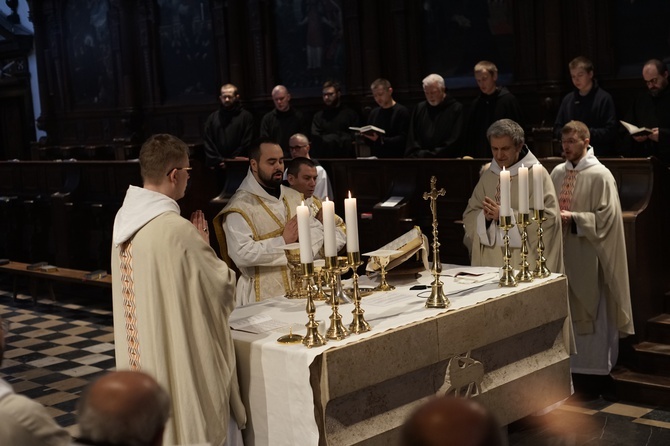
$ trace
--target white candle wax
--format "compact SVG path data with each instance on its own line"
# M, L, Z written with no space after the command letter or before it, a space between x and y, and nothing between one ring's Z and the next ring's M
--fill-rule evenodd
M503 167L503 169L500 174L500 209L499 216L511 216L510 197L510 192L511 188L510 183L510 172Z
M304 203L301 205L297 206L296 210L298 227L298 231L300 250L300 262L306 264L313 263L313 256L311 244L310 223L310 214L309 209Z
M322 202L322 213L324 233L324 251L325 257L333 257L337 255L336 243L335 224L334 202L330 201L326 197L326 200Z
M532 167L533 177L533 184L534 206L534 210L544 210L544 199L543 176L543 172L544 168L541 164L537 163Z
M528 168L522 165L518 171L518 180L519 208L519 212L523 214L529 214L529 205L528 182Z
M356 199L351 197L351 193L349 191L349 198L345 199L345 217L347 241L347 252L359 252L358 227L358 221Z

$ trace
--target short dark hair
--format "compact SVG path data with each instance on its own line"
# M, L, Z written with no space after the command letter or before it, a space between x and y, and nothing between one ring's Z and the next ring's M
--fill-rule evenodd
M300 171L301 165L306 165L312 168L316 168L316 164L310 159L305 157L298 157L291 160L289 165L287 169L287 175L291 175L297 177Z
M669 70L664 62L658 59L649 59L644 65L644 66L651 65L656 67L657 71L659 74L663 74L667 72Z
M323 85L322 89L333 87L337 93L341 93L341 85L338 81L334 80L327 80Z
M370 88L373 90L379 87L381 87L388 90L388 89L392 87L390 81L384 78L379 78L375 80L371 84Z
M267 137L260 137L253 141L248 151L249 160L253 159L259 162L260 160L261 151L260 146L263 144L272 144L279 145L276 139L271 138Z

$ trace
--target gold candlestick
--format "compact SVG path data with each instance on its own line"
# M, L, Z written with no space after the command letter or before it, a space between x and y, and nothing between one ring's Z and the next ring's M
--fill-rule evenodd
M331 292L330 305L331 303L332 312L330 318L331 322L326 334L327 339L341 340L349 336L349 331L344 326L342 322L342 317L339 313L338 309L339 309L340 300L336 290L336 279L341 272L341 267L338 263L338 256L326 257L325 268L329 273Z
M499 286L504 287L513 287L517 285L516 281L513 274L513 269L511 265L511 254L509 244L509 230L513 227L511 216L501 216L499 218L499 227L504 230L502 253L503 253L503 261L502 274L499 282Z
M364 317L364 311L360 306L361 297L358 282L358 278L357 269L362 263L360 255L360 252L348 252L347 255L349 265L352 269L353 273L352 279L353 283L352 295L352 299L354 303L354 308L352 311L353 319L349 327L349 331L358 334L369 331L371 328L370 326Z
M542 223L546 221L545 212L543 209L539 210L535 208L533 220L538 224L537 234L538 238L537 247L537 254L536 267L533 273L534 277L540 277L540 278L549 276L551 273L546 264L546 259L544 256L544 251L545 249L543 239L543 232Z
M307 296L306 311L308 315L308 322L305 326L307 327L307 332L302 341L305 346L309 348L325 345L327 341L318 331L318 327L319 323L315 320L315 315L316 309L313 298L311 287L309 287L307 291ZM305 281L309 282L309 279L313 276L314 272L313 263L301 263L301 270Z
M438 238L438 225L436 209L436 201L439 196L443 196L447 193L444 188L436 190L436 177L432 176L430 182L432 191L423 193L424 200L430 200L430 206L432 217L432 229L433 241L432 245L433 251L433 263L432 272L434 279L431 285L431 293L425 304L426 308L444 308L449 307L450 303L443 291L443 283L438 279L442 269L440 260L439 249L440 244Z
M521 258L520 266L520 270L516 276L516 280L519 282L531 282L533 279L533 274L529 269L529 265L527 260L528 254L528 236L527 227L530 223L530 217L529 213L523 213L519 212L518 215L517 225L521 228L521 250L520 254Z

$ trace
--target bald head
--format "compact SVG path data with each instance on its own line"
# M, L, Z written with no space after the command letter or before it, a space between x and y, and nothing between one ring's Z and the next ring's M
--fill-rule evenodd
M480 404L470 399L447 397L440 397L431 400L416 410L403 427L402 434L402 446L499 446L503 444L499 428L492 415Z
M169 416L170 408L169 396L152 377L142 372L118 371L105 375L90 385L78 403L78 420L82 438L90 441L114 444L154 445L162 443L163 430Z
M282 85L278 85L273 88L271 95L275 106L277 110L281 112L285 112L289 110L290 104L291 96L286 87Z

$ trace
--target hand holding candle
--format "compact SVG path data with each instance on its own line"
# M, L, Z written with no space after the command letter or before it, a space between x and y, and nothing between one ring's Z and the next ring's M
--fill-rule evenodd
M534 188L533 190L534 200L534 210L544 210L544 199L543 176L543 166L538 163L532 167Z
M524 214L529 214L529 205L528 182L528 168L522 164L518 171L518 185L519 203L519 213Z
M503 167L503 169L500 173L500 216L511 216L510 195L511 188L510 181L510 172Z
M349 198L345 199L345 217L347 241L347 252L359 252L358 227L358 221L356 199L351 197L351 192L349 192Z
M326 196L326 200L322 202L324 236L324 254L326 258L336 256L337 254L336 242L335 225L334 202L330 201Z
M300 263L307 264L313 263L313 256L311 244L310 221L310 215L309 208L303 204L297 206L296 211L297 216L300 252Z

